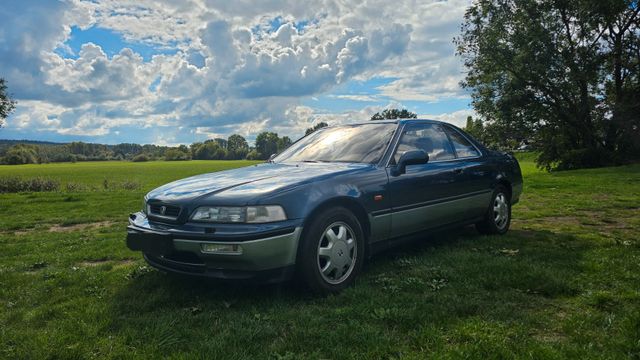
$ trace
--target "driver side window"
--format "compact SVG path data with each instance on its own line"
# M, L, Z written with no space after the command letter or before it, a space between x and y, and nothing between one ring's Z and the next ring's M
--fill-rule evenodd
M455 156L447 136L441 125L426 123L424 124L412 124L405 127L402 134L392 161L393 164L397 164L401 155L406 151L417 150L424 150L429 156L429 161L438 161L454 159Z

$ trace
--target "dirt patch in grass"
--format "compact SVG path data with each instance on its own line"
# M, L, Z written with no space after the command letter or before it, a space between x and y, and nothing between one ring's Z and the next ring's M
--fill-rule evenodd
M127 260L122 260L117 262L114 264L114 268L122 268L130 266L134 264L135 264L136 261L132 259L125 259Z
M103 228L109 227L117 223L114 221L102 221L98 222L88 223L71 224L67 225L63 224L58 224L51 226L47 229L40 226L36 227L16 229L17 230L0 231L0 234L12 234L18 236L27 235L35 231L41 231L46 230L50 232L70 232Z
M91 229L95 229L107 227L114 225L117 222L111 221L103 221L101 222L87 223L70 225L66 226L62 225L55 225L49 228L49 232L70 232Z
M106 264L113 264L113 268L119 268L128 266L134 264L135 261L132 259L117 260L103 259L96 260L87 260L79 263L78 265L82 267L97 267Z
M546 343L559 343L564 342L568 339L567 338L564 334L561 334L557 332L551 331L548 332L535 334L532 336L538 341Z
M604 213L589 211L577 216L557 216L543 217L528 219L518 219L517 222L524 224L533 224L531 223L543 224L553 226L563 225L586 226L594 227L595 226L607 229L624 229L630 227L626 222L629 218L619 215L614 219L607 217Z
M85 267L95 267L109 263L112 260L106 259L102 259L100 260L89 260L79 263L80 266Z

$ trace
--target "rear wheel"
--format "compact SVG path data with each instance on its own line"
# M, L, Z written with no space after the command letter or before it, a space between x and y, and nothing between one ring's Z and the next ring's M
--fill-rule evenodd
M507 232L510 226L511 216L511 206L509 193L505 187L501 185L496 187L493 193L491 202L488 208L483 221L476 224L476 227L479 232L483 234L503 234Z
M307 286L315 292L324 294L338 292L351 285L362 268L364 257L364 237L359 220L348 210L341 207L334 207L323 211L312 220L301 241L301 250L298 257L298 263L299 275Z

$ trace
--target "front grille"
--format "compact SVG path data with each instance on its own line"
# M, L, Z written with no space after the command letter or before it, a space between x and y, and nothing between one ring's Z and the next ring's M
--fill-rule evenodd
M149 211L151 215L161 216L166 217L177 218L180 213L180 207L171 205L159 204L149 204Z

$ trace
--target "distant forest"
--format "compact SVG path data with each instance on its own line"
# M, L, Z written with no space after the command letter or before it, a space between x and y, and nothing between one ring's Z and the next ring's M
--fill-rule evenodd
M19 164L89 161L125 160L137 162L141 161L160 160L174 161L195 159L202 160L237 160L242 159L257 160L266 159L271 155L284 149L291 144L291 139L285 136L279 137L277 133L269 132L263 132L256 137L256 147L250 147L243 136L235 134L226 139L218 138L194 143L189 146L181 145L176 147L153 145L149 144L143 145L128 143L113 145L80 142L60 143L23 140L0 140L0 164Z
M227 139L217 138L195 143L173 147L148 144L144 145L129 143L124 143L113 145L79 142L61 143L25 140L0 140L0 164L16 165L21 164L33 164L57 162L97 161L122 160L138 162L156 160L176 161L193 160L266 160L273 154L277 154L291 145L293 140L286 136L280 137L276 132L262 132L257 135L254 147L250 146L243 136L236 134L231 135ZM405 109L386 109L381 112L374 114L370 120L417 118L417 114L411 112ZM327 126L327 122L319 122L305 130L305 136ZM482 135L482 125L473 127L476 135ZM471 121L472 125L477 124Z

